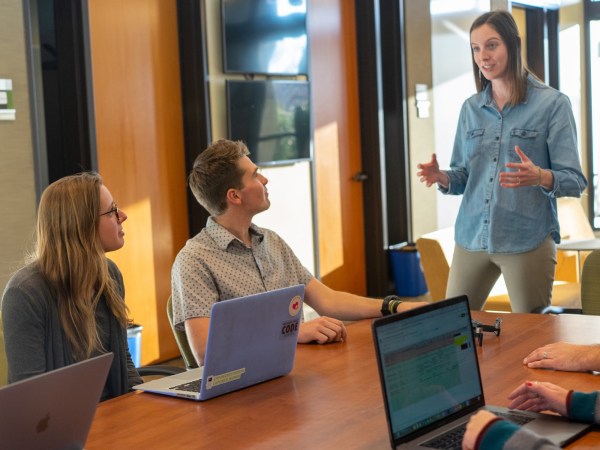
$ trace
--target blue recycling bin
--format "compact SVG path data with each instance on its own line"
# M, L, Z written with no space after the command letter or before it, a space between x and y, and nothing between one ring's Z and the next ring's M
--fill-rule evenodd
M406 242L388 247L390 263L396 287L396 295L403 297L414 297L424 295L428 289L421 266L420 257L415 244Z
M127 330L127 339L129 351L131 355L134 364L136 368L140 367L141 359L141 333L143 326L136 324L129 324Z

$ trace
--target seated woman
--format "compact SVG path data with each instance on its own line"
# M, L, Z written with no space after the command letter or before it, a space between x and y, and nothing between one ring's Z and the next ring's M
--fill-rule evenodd
M5 289L1 304L8 369L8 382L13 382L75 363L106 352L114 352L114 358L101 399L105 400L128 392L132 386L142 381L132 361L127 344L127 310L124 300L124 286L122 276L116 265L105 257L105 253L120 249L124 244L123 223L128 216L117 207L99 175L93 172L64 177L48 186L43 193L39 204L35 248L31 261L12 276Z
M594 423L599 423L600 399L597 392L586 393L571 391L547 382L527 381L515 389L508 397L511 401L509 408L538 412L551 411L581 422ZM509 421L500 418L488 411L482 410L472 416L467 426L462 446L463 450L518 450L523 449L554 450L559 448L542 436L530 432Z

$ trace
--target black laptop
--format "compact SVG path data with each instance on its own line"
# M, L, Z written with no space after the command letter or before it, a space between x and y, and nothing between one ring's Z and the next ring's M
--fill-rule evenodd
M541 434L560 446L566 445L585 433L592 425L575 422L560 416L520 411L486 405L483 392L467 297L462 296L429 304L420 308L374 320L372 328L391 444L392 448L439 449L460 449L465 426L472 414L484 408L518 423L532 431Z

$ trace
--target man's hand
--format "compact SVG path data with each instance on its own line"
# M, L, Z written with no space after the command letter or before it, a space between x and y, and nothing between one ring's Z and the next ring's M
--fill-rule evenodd
M347 336L346 328L342 321L333 318L322 316L312 320L301 324L300 327L298 339L298 343L308 343L315 342L319 344L324 344L334 342L340 342L345 340Z
M600 370L600 346L596 345L584 345L572 344L565 342L557 342L539 348L533 351L523 359L523 363L530 368L550 369L568 371L583 371Z

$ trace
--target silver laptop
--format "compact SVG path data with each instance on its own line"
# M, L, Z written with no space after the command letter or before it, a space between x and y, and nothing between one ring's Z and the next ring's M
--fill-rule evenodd
M403 313L374 320L372 328L390 439L392 448L410 449L453 448L460 449L465 426L471 415L480 409L484 408L518 423L529 430L541 434L560 446L566 445L585 433L592 425L573 422L558 416L520 411L485 405L483 392L467 297L461 296L428 305ZM442 444L452 435L458 435L454 444Z
M113 358L112 352L4 386L0 390L0 448L16 450L21 449L61 449L83 449L102 393Z
M301 320L304 291L304 285L295 286L215 303L212 308L204 363L203 367L134 386L134 389L197 400L205 400L288 374L293 368L299 328Z

